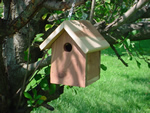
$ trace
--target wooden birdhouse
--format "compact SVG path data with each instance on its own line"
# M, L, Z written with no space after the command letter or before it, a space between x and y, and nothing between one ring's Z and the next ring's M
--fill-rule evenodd
M40 46L40 50L52 48L51 68L50 75L50 81L51 83L68 85L73 86L77 86L84 87L94 82L100 78L100 51L109 47L108 43L103 37L94 27L89 21L85 20L67 20L69 21L65 21L54 30L48 37Z

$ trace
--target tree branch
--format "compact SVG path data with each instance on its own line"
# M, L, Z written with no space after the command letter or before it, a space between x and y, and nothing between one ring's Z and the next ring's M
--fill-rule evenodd
M131 18L131 19L127 21L130 21L126 23L131 23L137 21L139 19L146 18L150 18L150 7L144 6L146 7L142 7L144 8L138 10Z
M128 35L131 31L136 30L137 32L138 33L134 35L130 35L130 37L129 37L131 41L136 41L150 39L149 35L150 37L150 22L139 22L141 23L129 24L125 24L121 26L118 30L122 35Z
M91 10L90 15L90 19L89 19L91 23L93 23L93 19L95 6L96 0L92 0Z
M132 15L133 15L141 8L147 3L150 1L148 0L139 0L139 2L132 7L118 19L117 19L108 25L104 30L106 32L113 31L122 25L132 17Z
M116 30L114 30L112 35L109 35L111 34L101 32L101 33L107 41L111 44L116 44L118 39L122 40L121 36L127 37L133 30L136 30L137 34L133 35L130 35L129 38L131 41L135 41L144 40L150 39L150 22L141 22L139 23L129 24L125 24L120 27ZM101 31L101 30L102 29L98 30Z
M30 73L30 72L33 72L36 68L39 65L38 69L39 69L46 66L48 66L50 64L50 61L51 61L51 55L49 56L41 62L41 60L34 63L32 63L28 65L28 71ZM27 64L25 63L22 66L24 71L27 69ZM41 62L41 63L40 62Z
M42 7L43 6L47 8L48 9L63 10L65 10L71 7L73 0L71 0L67 2L59 2L47 0L31 0L29 4L23 12L15 19L11 21L7 24L4 24L5 26L0 27L0 37L3 37L14 34L16 32L26 25L34 16ZM76 0L76 6L77 6L84 3L87 0Z
M111 47L114 51L120 61L127 67L128 67L128 65L121 57L114 46L110 44Z
M55 0L57 1L52 0L52 1L49 0L47 1L43 4L44 7L51 10L51 9L54 10L63 10L63 11L67 9L71 8L72 4L74 0L69 0L66 2L59 1ZM76 0L75 6L81 5L81 4L85 3L86 0Z
M29 4L23 12L15 19L11 21L7 24L4 25L6 26L0 27L0 37L3 37L14 34L14 33L26 25L34 16L42 7L42 4L47 0L31 0ZM5 32L4 30L5 28Z

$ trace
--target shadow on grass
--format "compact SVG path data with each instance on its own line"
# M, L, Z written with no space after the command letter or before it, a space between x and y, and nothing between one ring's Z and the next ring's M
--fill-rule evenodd
M96 101L94 105L93 105L87 100L83 99L82 102L83 103L77 104L72 101L70 102L69 103L70 106L68 107L72 107L76 108L76 112L75 110L74 113L110 113L114 112L114 113L116 112L121 112L126 113L130 112L126 109L123 109L121 106L110 103L112 102L107 101L104 99L99 100L100 101L99 103L97 102ZM101 104L102 101L103 102L105 102L105 106L104 104ZM68 112L66 111L66 113L70 113ZM65 111L62 112L65 113ZM67 100L66 102L68 102ZM71 110L70 112L72 112Z
M144 84L149 86L150 89L150 78L146 77L148 78L133 78L131 81L131 82L139 84Z

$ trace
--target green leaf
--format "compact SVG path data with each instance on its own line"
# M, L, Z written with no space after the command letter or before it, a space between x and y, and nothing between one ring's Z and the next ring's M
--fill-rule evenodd
M49 90L49 86L47 81L48 80L44 79L40 82L40 85L41 89L45 91L48 90Z
M50 91L50 94L54 94L56 90L56 85L54 84L50 84L50 89L49 87Z
M42 42L43 40L44 39L40 37L38 38L39 37L35 38L35 42Z
M136 60L136 62L139 69L141 65L141 63L140 62Z
M43 38L41 37L36 37L34 40L34 42L42 42L43 40Z
M41 98L42 96L43 95L39 95L35 98L36 100Z
M32 107L33 103L31 100L29 100L27 101L28 107Z
M54 23L53 25L51 24L46 24L45 28L45 32L46 31L54 26Z
M105 0L106 3L110 3L110 0Z
M135 43L133 41L131 44L132 48L136 47L135 46Z
M33 94L33 98L36 98L37 96L37 90L35 89L32 90Z
M138 30L134 30L130 33L133 35L139 34L138 33L139 31Z
M45 101L43 100L41 100L40 99L36 102L39 106L40 105Z
M120 43L123 41L119 39L118 38L117 42Z
M123 43L118 47L121 48L123 47Z
M44 33L38 33L40 34L36 34L37 39L38 38L44 35Z
M24 96L29 99L32 99L32 97L28 92L24 92Z
M40 100L46 101L47 99L47 97L43 95L43 96L40 97Z
M105 65L101 64L101 66L102 70L106 71L107 69L107 67Z
M30 83L32 87L35 87L37 84L37 80L36 82L35 77Z
M43 42L43 38L41 37L45 34L41 33L39 34L37 34L32 43L32 45L36 42Z
M86 6L91 6L91 1L87 1L86 4ZM97 1L98 0L96 0L96 1Z
M49 13L45 13L42 17L43 20L45 20Z
M126 41L129 48L131 44L130 42L130 39L127 39Z
M25 92L29 91L31 89L31 85L29 83L26 87Z
M50 66L47 66L44 70L44 71L46 75L50 75Z

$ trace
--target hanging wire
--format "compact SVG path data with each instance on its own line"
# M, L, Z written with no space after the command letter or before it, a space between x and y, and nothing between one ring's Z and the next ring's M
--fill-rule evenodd
M73 1L72 6L70 10L68 15L68 19L71 20L72 14L75 6L76 0L74 0L74 3Z

